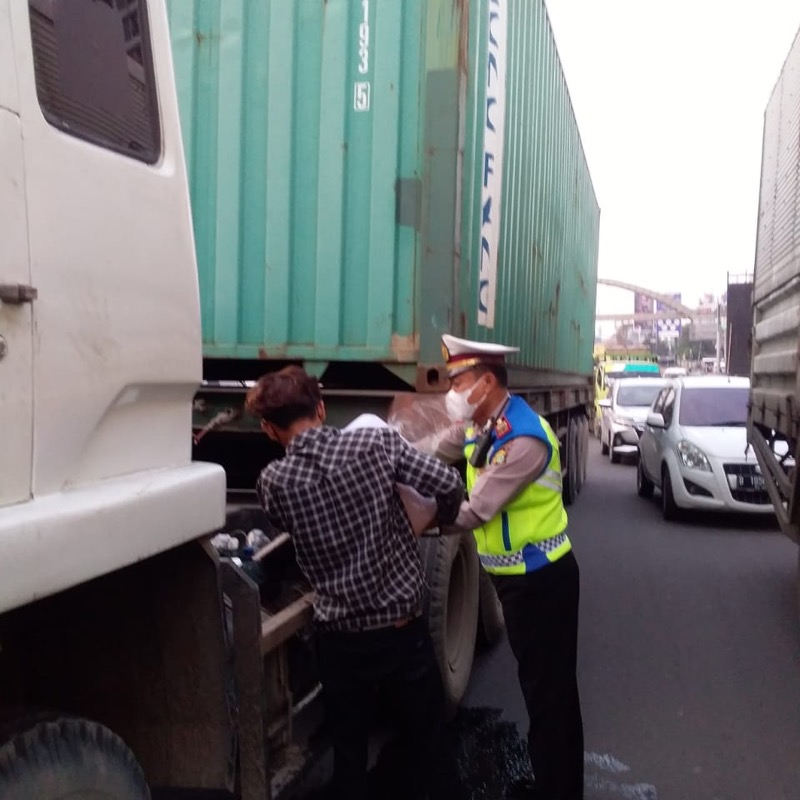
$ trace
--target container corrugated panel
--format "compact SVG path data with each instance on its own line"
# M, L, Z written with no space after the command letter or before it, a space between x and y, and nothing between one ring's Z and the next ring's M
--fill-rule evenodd
M420 73L424 66L422 0L326 0L174 0L169 3L171 34L189 173L200 276L204 340L206 355L380 360L414 358L416 234L411 227L396 225L396 180L420 176Z
M755 421L795 436L798 375L798 338L800 334L800 35L797 35L765 111L759 215L754 280L754 327L752 373L753 415Z
M171 0L168 4L196 233L206 357L376 361L413 366L440 361L439 336L446 331L521 345L523 362L538 369L590 374L596 281L598 210L543 0ZM490 13L497 7L507 13L507 80L503 201L493 329L478 326L483 126L491 37Z
M495 324L492 331L478 324L482 238L479 233L484 218L482 159L480 153L482 113L472 117L467 138L476 148L465 161L465 181L472 194L464 200L467 216L462 243L462 260L468 267L462 294L469 338L510 342L521 347L521 362L536 369L583 374L592 373L599 230L599 209L544 2L504 2L500 7L505 10L506 102L502 197L496 281ZM499 24L482 4L475 4L473 19L473 62L484 69L500 35L489 28ZM492 75L487 82L480 73L473 82L476 108L483 111L492 92Z

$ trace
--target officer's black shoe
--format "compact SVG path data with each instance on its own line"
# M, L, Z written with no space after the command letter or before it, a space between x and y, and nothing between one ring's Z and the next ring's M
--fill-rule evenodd
M512 782L507 788L505 795L505 800L540 800L540 795L536 788L535 781L530 778L523 778Z

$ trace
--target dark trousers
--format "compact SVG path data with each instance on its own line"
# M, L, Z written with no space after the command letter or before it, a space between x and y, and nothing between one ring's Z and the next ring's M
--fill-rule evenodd
M360 632L320 632L318 642L320 668L327 722L333 742L335 797L349 800L371 800L367 779L368 759L368 740L377 693L385 694L392 716L397 723L409 756L404 777L408 785L397 787L398 797L408 798L424 796L438 757L437 749L441 744L445 718L443 689L426 622L422 617L402 627Z
M583 729L576 673L579 593L579 568L571 551L554 563L524 575L514 576L492 576L503 608L510 646L517 661L519 679L530 720L528 747L536 784L536 797L545 800L581 800L583 796Z

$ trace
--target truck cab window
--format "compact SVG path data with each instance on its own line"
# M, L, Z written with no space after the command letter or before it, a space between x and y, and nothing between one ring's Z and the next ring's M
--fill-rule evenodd
M147 22L146 0L29 0L29 5L37 94L44 116L50 124L64 132L147 163L155 163L160 156L161 144L154 75Z

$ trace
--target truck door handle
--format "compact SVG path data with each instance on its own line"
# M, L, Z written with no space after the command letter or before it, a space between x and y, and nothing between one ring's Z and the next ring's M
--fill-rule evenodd
M13 305L18 305L31 302L38 298L38 290L33 286L21 284L0 284L0 302Z

